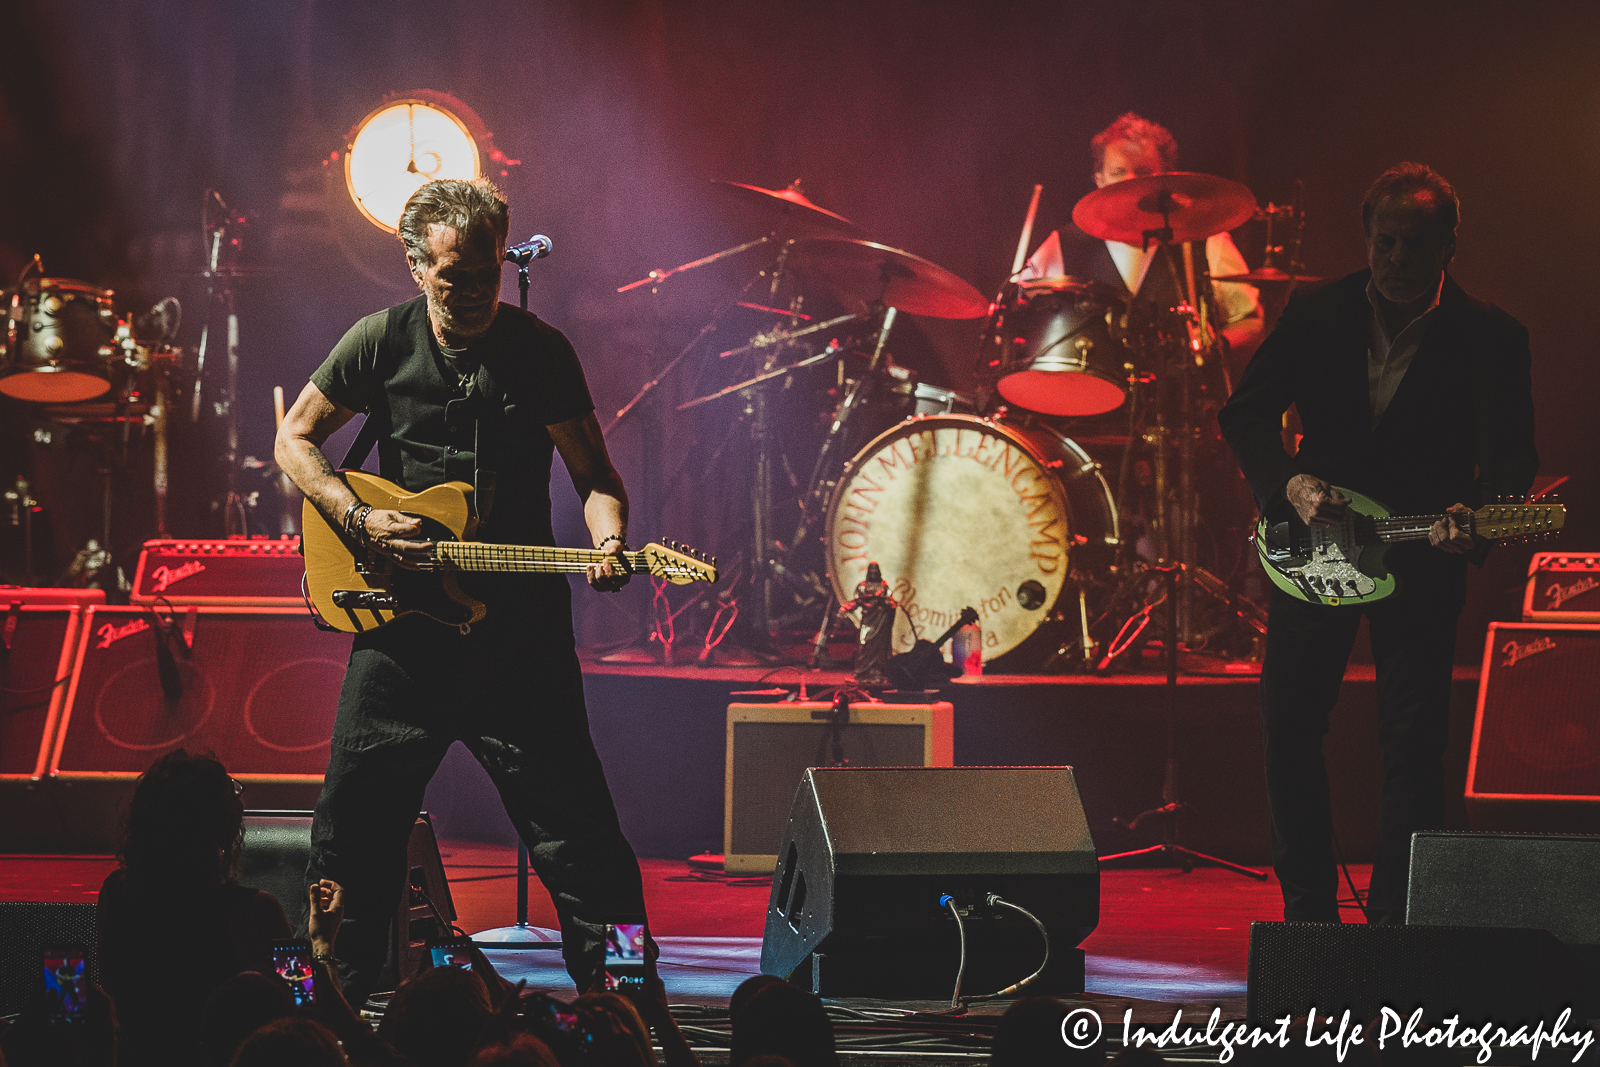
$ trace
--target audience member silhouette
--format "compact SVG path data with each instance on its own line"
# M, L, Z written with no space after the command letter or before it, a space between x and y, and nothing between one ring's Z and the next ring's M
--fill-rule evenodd
M292 936L283 909L270 894L240 886L235 877L242 842L243 806L236 784L215 756L179 749L157 759L137 782L127 815L118 868L103 882L97 917L101 982L116 1004L120 1024L118 1067L187 1067L200 1062L199 1028L195 1023L196 1009L224 982L243 971L272 972L271 941Z
M760 1055L777 1054L789 1059L797 1067L837 1067L838 1062L832 1025L819 998L793 985L780 981L759 989L742 1004L737 1015L732 1018L732 1047L730 1061L733 1067L742 1067Z

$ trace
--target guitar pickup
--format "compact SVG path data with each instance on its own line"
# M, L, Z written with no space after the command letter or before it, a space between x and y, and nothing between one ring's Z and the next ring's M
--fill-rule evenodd
M351 610L398 610L398 601L393 593L379 590L358 590L342 589L332 592L333 603L338 607Z

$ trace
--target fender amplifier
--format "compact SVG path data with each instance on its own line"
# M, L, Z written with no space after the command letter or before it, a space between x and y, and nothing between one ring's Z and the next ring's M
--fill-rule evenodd
M1600 623L1600 553L1537 552L1531 558L1524 597L1522 616L1524 621L1579 622Z
M299 536L278 539L234 538L223 540L149 540L143 545L131 593L131 602L146 605L160 601L176 605L253 606L303 606L302 587L304 560L300 552Z
M1600 624L1489 623L1467 774L1465 804L1472 829L1532 833L1592 833L1600 831Z

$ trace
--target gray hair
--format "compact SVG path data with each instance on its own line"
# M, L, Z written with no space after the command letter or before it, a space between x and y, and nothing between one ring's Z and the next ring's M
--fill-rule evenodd
M1435 222L1453 238L1459 223L1459 199L1452 185L1428 165L1412 162L1404 162L1387 169L1369 188L1362 202L1362 218L1364 230L1370 234L1372 220L1379 204L1388 198L1398 196L1414 199L1428 210Z
M427 182L419 187L406 203L397 227L398 235L410 256L420 265L432 263L428 248L428 233L431 225L441 225L453 228L461 235L471 233L482 225L489 225L499 239L504 240L509 233L509 207L503 195L494 184L486 179L480 178L472 180L444 179Z

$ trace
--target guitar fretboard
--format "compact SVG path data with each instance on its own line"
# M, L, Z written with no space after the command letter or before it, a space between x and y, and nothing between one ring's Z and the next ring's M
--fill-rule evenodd
M473 542L440 542L437 546L438 555L462 571L545 573L582 573L589 566L599 563L613 555L596 549L577 549L548 546L520 546ZM631 573L644 573L647 569L645 552L622 552Z

